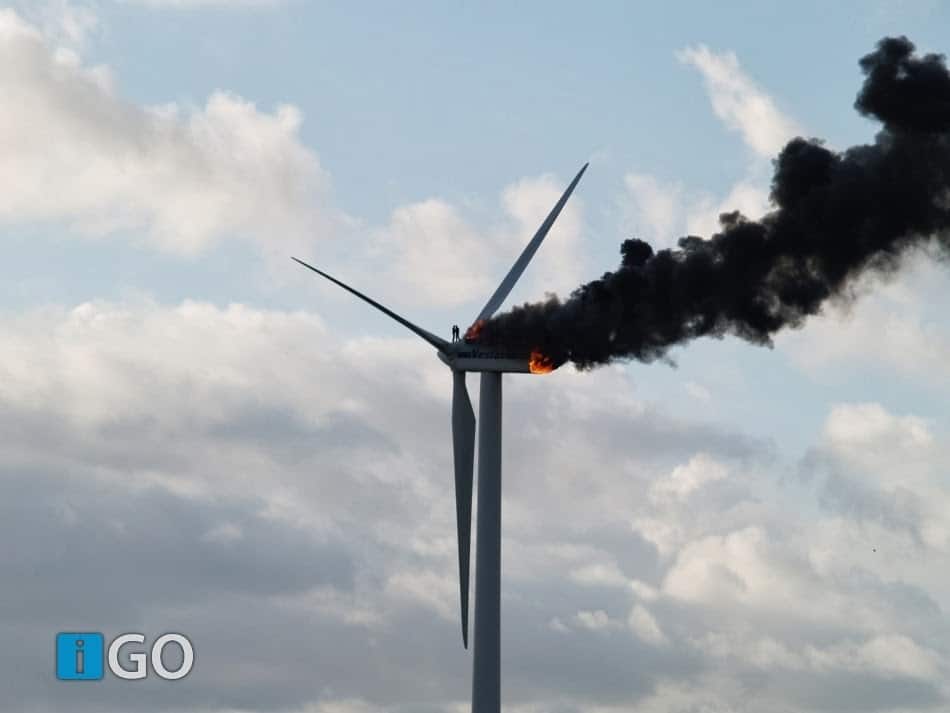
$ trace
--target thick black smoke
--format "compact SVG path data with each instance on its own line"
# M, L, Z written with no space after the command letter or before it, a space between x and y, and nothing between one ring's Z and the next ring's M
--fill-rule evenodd
M736 212L720 215L721 231L707 240L690 236L679 240L677 249L654 250L642 240L626 240L621 246L622 262L618 269L576 289L565 302L553 297L546 302L518 307L487 322L481 333L481 341L522 344L539 349L559 363L569 360L584 369L622 357L650 361L663 356L669 347L697 337L732 334L757 344L770 344L771 335L786 326L799 327L805 318L818 312L826 299L842 293L856 276L866 270L893 271L906 248L934 238L944 253L950 253L950 77L942 55L913 56L914 45L905 37L881 39L876 50L859 61L866 78L854 108L884 124L873 144L853 147L839 154L824 147L820 140L797 138L787 144L776 159L770 197L776 209L754 222Z

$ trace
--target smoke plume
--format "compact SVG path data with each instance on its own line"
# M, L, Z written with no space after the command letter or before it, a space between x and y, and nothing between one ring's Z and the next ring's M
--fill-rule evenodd
M854 279L864 271L893 272L907 248L934 240L944 256L950 252L950 77L942 55L914 56L914 45L906 37L881 39L875 50L859 61L866 78L853 106L861 113L884 124L873 144L856 146L839 153L826 148L819 139L792 139L777 156L771 188L772 211L755 221L734 212L720 215L721 230L707 240L692 236L679 239L677 248L654 251L648 243L633 238L622 243L620 268L576 289L565 302L553 296L544 302L519 306L485 323L480 341L523 344L541 350L559 364L569 360L584 369L625 357L648 361L663 357L669 348L697 337L735 335L756 344L769 345L773 334L785 327L798 327L831 297L844 294Z

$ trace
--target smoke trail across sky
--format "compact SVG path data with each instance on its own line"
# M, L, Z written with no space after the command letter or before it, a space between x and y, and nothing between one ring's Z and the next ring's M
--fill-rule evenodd
M481 341L524 344L539 349L559 364L569 360L584 369L627 357L649 362L665 355L669 348L697 337L735 335L757 344L770 345L772 334L785 327L798 327L830 297L843 294L857 275L869 270L885 273L895 270L907 248L935 240L942 255L950 254L950 78L943 55L914 56L914 46L906 37L881 39L875 50L859 61L866 78L854 106L861 113L884 124L873 144L856 146L839 153L826 148L819 139L794 138L776 157L770 196L775 209L756 221L735 212L720 215L721 230L707 240L692 236L679 239L678 248L655 251L644 241L632 239L621 244L621 267L577 288L564 302L554 296L544 302L517 307L486 322L481 332Z

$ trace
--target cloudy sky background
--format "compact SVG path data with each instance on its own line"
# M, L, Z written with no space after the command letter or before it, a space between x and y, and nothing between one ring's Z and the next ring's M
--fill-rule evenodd
M620 240L633 234L665 247L687 232L709 236L721 210L767 211L770 158L793 135L822 136L836 149L870 140L877 127L850 107L862 79L856 63L882 35L906 33L924 51L950 51L948 9L926 2L772 4L714 10L667 2L663 7L433 4L333 6L296 0L59 0L11 3L0 10L0 257L7 268L0 299L0 708L12 711L290 711L302 713L452 712L468 710L471 657L460 645L449 422L450 375L426 345L289 261L291 253L314 260L441 335L472 318L577 168L588 159L592 167L509 302L561 292L616 265ZM503 583L503 702L517 713L803 713L807 711L945 711L950 703L950 458L949 275L923 251L889 282L861 281L854 296L761 350L732 339L702 341L671 353L677 366L630 364L506 380ZM51 648L59 630L183 632L196 644L197 666L185 681L56 683Z

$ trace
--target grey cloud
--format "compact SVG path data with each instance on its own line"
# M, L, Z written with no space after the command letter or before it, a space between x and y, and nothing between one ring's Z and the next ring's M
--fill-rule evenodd
M456 618L454 520L448 429L448 390L429 392L429 371L411 371L418 357L403 341L368 345L364 357L344 346L287 352L286 343L319 341L315 319L191 305L188 310L149 305L87 339L83 332L57 345L66 364L77 349L85 358L83 370L38 368L34 390L6 392L0 406L0 537L15 546L0 551L5 596L0 601L0 630L23 645L0 653L1 694L25 709L113 712L122 710L300 711L315 703L355 699L384 711L445 711L469 694L471 657L461 649ZM696 426L622 397L620 408L590 407L622 390L608 372L545 384L545 391L514 385L507 394L505 458L504 660L506 701L576 711L600 704L632 708L662 695L666 684L696 682L710 675L758 688L764 711L811 710L810 704L782 686L794 673L779 667L757 668L734 657L712 657L691 643L709 632L741 630L751 624L793 650L860 640L864 632L846 619L831 628L790 611L779 622L773 611L739 601L676 601L661 590L677 551L665 556L631 522L648 515L680 529L684 543L755 524L779 545L763 554L775 568L776 588L793 575L881 615L882 621L942 657L947 634L934 593L917 582L888 582L878 574L798 573L808 560L790 539L800 525L774 489L776 461L771 445L725 430ZM79 627L106 632L179 630L193 637L199 657L195 671L181 684L105 682L79 688L52 680L52 638L57 630ZM730 465L729 476L672 505L658 506L647 497L652 482L699 451ZM656 619L667 643L648 645L627 628L627 616L638 601ZM821 706L845 696L845 670L805 676ZM937 683L898 679L892 699L933 709ZM146 362L156 338L166 349L144 382L120 367L97 379L102 363ZM0 340L19 340L36 357L47 343L0 321ZM440 592L392 588L394 578L423 574L422 588L448 587L444 607ZM579 611L605 611L610 624L601 630L584 629L575 617ZM609 565L610 578L584 583L571 574L589 564ZM661 591L648 601L627 584L635 578ZM191 355L199 343L205 346L204 377L193 371ZM40 335L74 318L67 314L36 327ZM878 672L861 679L874 690L891 678ZM549 626L556 616L568 631ZM722 691L715 700L738 702Z
M124 682L105 682L81 691L53 680L52 641L57 630L101 630L113 636L124 631L143 631L155 636L168 630L179 630L194 638L205 671L226 670L228 659L214 649L223 632L245 629L256 615L264 617L280 609L266 604L272 599L326 586L346 593L354 588L354 554L337 538L320 538L309 531L262 515L262 502L251 497L244 501L183 498L154 487L137 490L97 482L91 474L0 470L0 534L8 546L0 551L0 570L7 585L0 603L0 627L20 643L0 652L0 671L23 671L29 675L4 677L2 695L6 709L19 706L53 710L67 704L89 710L118 710L133 701L138 708L147 707L152 693L159 709L179 701L214 700L219 694L206 688L207 674L196 673L179 686L143 685L132 693ZM216 631L203 630L186 612L228 610L229 622ZM223 524L233 528L233 534L218 540L208 535Z
M946 703L946 698L933 683L905 678L887 678L860 673L836 672L832 674L819 676L784 672L782 676L758 676L757 685L749 685L750 693L760 695L766 691L791 701L810 711L833 713L871 713L875 711L902 710L937 710Z

